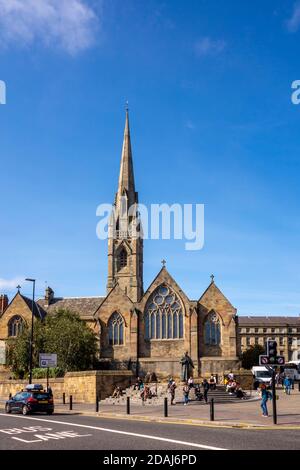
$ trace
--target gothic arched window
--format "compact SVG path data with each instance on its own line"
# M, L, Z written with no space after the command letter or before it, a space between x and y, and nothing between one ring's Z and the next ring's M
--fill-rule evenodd
M119 251L118 259L118 263L117 261L118 267L118 271L123 268L127 265L127 252L125 248L122 248L120 252Z
M154 292L149 299L146 306L144 318L145 322L145 339L179 339L183 338L183 308L180 299L172 289L166 285L161 285Z
M220 344L221 338L220 321L218 316L215 312L211 312L208 316L205 322L204 327L205 344L208 345L216 346Z
M108 324L109 334L109 344L112 345L123 345L124 343L124 321L121 315L117 312L113 313L109 320Z
M21 316L17 315L15 315L9 320L8 325L8 336L11 337L15 337L22 333L22 332L24 328L24 322Z

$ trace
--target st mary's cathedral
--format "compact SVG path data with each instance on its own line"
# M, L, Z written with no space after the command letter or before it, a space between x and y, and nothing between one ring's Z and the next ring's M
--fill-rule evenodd
M238 317L236 309L215 284L213 275L207 289L195 300L190 300L168 271L164 263L148 288L144 291L143 274L143 240L135 230L123 230L124 226L136 227L139 222L136 214L127 210L139 202L135 184L128 114L127 110L118 186L114 202L115 228L113 236L108 239L108 262L107 291L105 297L57 298L50 286L46 290L45 297L35 302L34 315L41 319L61 308L79 313L95 332L99 340L99 360L103 367L111 369L130 368L137 373L155 372L159 376L173 375L179 377L181 369L180 359L187 351L194 364L194 376L205 375L209 373L223 373L239 367L239 357L243 347L241 339L242 326L247 324L247 318L253 326L256 322L255 317ZM31 301L19 291L9 304L6 295L0 296L0 342L4 348L8 336L16 336L25 323L30 324ZM299 318L277 317L281 326L287 326L292 318L300 333ZM261 326L271 323L266 320L273 318L274 324L278 323L276 317L256 317ZM124 211L124 197L126 202Z

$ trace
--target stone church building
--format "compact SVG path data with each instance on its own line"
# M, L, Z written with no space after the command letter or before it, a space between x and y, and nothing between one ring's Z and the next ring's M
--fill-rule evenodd
M217 286L212 275L207 289L195 301L189 298L168 271L164 263L148 288L144 291L143 272L143 242L140 223L137 212L128 209L138 203L138 196L135 185L128 112L127 110L118 186L114 204L115 212L111 219L108 243L108 261L107 292L105 297L75 298L56 298L51 288L47 288L45 298L37 300L33 314L41 319L61 308L67 308L79 314L95 332L99 340L99 356L104 368L117 369L122 368L131 369L136 373L156 372L158 376L179 375L181 369L180 360L186 350L194 362L194 377L215 373L222 374L239 367L239 357L243 347L242 323L238 323L237 310ZM2 296L2 312L0 308L0 340L3 344L8 336L18 335L23 323L30 325L31 311L31 301L18 291L15 297L8 305L6 296ZM258 327L255 327L255 317L247 322L247 317L243 317L245 325L251 324L253 331L247 326L248 334L253 336L258 335ZM294 321L296 340L300 335L300 318L292 317ZM289 322L286 316L280 326L288 328ZM269 332L266 328L261 328L267 330L260 336L265 341Z

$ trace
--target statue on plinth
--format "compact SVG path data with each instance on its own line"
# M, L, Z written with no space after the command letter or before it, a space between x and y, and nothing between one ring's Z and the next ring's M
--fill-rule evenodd
M185 352L185 354L181 359L181 368L182 366L181 375L181 380L185 382L187 382L189 378L192 374L192 372L191 368L194 368L194 366L193 362L191 358L188 354L188 352Z

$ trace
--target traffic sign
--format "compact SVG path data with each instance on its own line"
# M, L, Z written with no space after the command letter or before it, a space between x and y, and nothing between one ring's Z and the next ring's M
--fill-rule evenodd
M39 364L41 368L57 367L57 354L50 354L40 353L39 356Z
M260 355L259 358L259 364L262 365L283 365L285 364L285 360L284 356L276 356Z

